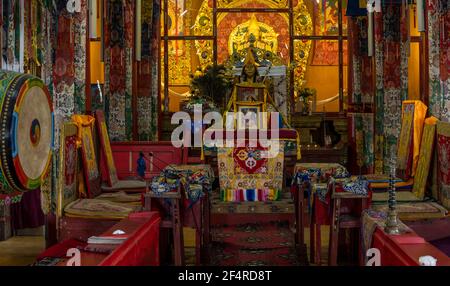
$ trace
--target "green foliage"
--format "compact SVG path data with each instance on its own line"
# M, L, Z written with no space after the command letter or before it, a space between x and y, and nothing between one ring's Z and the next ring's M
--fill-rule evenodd
M225 98L229 93L232 88L233 84L233 79L232 75L231 70L227 69L224 65L211 65L207 66L203 72L198 71L192 76L191 87L191 100L196 101L201 101L203 100L213 102L215 106L222 106Z
M316 94L316 90L312 88L304 87L302 88L300 88L297 92L297 96L303 101L307 101L308 99Z

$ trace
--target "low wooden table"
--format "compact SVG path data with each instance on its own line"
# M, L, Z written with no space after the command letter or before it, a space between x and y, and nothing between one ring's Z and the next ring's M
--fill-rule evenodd
M166 199L170 201L170 217L164 218L161 223L161 228L168 228L172 230L173 236L174 258L174 262L175 266L184 266L184 248L183 229L183 225L181 211L181 201L182 197L181 195L180 188L175 192L167 192L156 194L151 191L145 193L145 210L151 211L152 207L152 200Z
M198 200L190 204L189 208L185 208L184 204L188 199L184 188L186 185L180 183L177 190L165 192L155 193L149 188L148 192L144 194L144 206L146 210L151 210L153 201L169 200L170 206L168 217L163 219L161 226L163 228L171 229L173 234L174 254L174 264L177 266L184 265L184 245L183 226L194 228L196 233L196 245L195 249L196 255L196 266L208 260L207 246L209 245L210 237L210 201L208 191L203 189L203 194ZM164 169L174 171L180 174L192 172L205 171L204 175L208 176L211 184L214 179L214 173L210 166L206 164L196 164L192 165L169 165ZM206 186L202 185L203 188Z
M301 163L296 163L293 174L297 179L297 173L310 172L311 170L311 175L307 182L295 182L295 187L297 190L295 193L297 227L297 240L300 245L304 245L304 229L305 225L304 218L304 214L306 210L306 206L304 202L305 183L308 184L312 189L312 185L319 182L326 184L329 176L333 176L337 173L341 173L346 172L346 168L338 163L316 163L318 162L310 163L303 162ZM316 202L311 207L310 219L309 223L310 227L310 259L312 263L316 263L320 265L321 255L320 256L321 246L321 236L320 225L325 223L321 221L316 220ZM314 197L313 201L317 202L317 196L312 193L310 194ZM310 200L313 198L307 198Z
M361 212L355 216L345 215L341 216L341 207L342 201L347 200L355 200L359 202L361 206L361 210L367 209L369 206L370 195L361 195L355 194L348 192L333 192L331 197L332 203L332 213L330 229L329 252L329 266L337 266L337 260L339 232L341 228L361 228ZM362 261L361 244L361 237L358 240L358 254L360 265Z

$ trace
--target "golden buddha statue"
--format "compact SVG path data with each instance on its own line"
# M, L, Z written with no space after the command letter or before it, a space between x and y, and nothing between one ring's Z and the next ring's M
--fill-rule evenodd
M252 14L249 20L236 26L230 34L229 36L228 43L229 55L245 53L246 49L251 46L255 49L263 51L267 51L271 53L276 54L278 50L278 35L273 28L269 25L265 23L258 21L255 14ZM261 58L262 54L257 56Z
M240 78L240 82L235 85L236 101L253 102L259 102L263 103L265 100L266 87L265 84L257 81L259 76L258 69L259 64L256 62L252 47L253 47L251 43L247 53L242 70Z

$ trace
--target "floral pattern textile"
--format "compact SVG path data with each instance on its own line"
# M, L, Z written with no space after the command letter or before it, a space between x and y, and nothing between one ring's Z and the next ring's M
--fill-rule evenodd
M343 189L344 191L359 195L367 196L369 192L369 181L363 177L356 176L352 176L348 178L336 179L331 179L329 183L331 184L335 184L335 186Z
M438 168L439 188L439 192L438 199L445 207L450 208L450 123L440 121L437 124L437 138L438 160Z
M414 176L419 154L420 138L421 140L423 127L425 119L427 108L421 101L411 100L403 101L402 114L402 123L401 132L399 137L398 150L396 164L396 168L397 176L407 181L412 176Z
M373 170L374 164L374 147L373 143L374 129L374 113L349 113L348 115L351 121L351 127L354 131L354 135L356 143L356 160L358 168L365 168L368 170Z
M374 12L375 48L376 84L376 90L375 101L376 105L375 126L375 173L379 174L388 173L392 158L392 154L397 154L397 142L400 131L401 123L401 105L403 100L407 99L408 91L408 38L405 33L408 31L406 17L403 17L402 4L387 2L383 4L382 12Z
M169 165L162 171L160 175L153 178L150 186L153 193L158 194L175 191L182 185L187 198L191 203L191 205L195 203L208 192L212 192L212 184L214 180L214 173L210 165L199 164L201 165Z
M349 29L349 34L351 35L352 47L352 53L351 57L352 71L351 102L352 104L373 103L372 65L372 61L368 54L367 25L367 17L353 17Z
M442 5L446 2L437 0L428 0L428 5L427 9L428 17L428 47L429 75L429 103L430 113L440 120L450 122L450 93L449 64L449 56L448 54L450 38L448 34L450 30L450 9L449 5Z
M55 138L59 138L60 130L59 131L62 122L69 120L71 115L75 113L75 105L73 97L75 91L74 80L75 75L74 66L74 47L71 24L72 20L69 15L63 12L62 11L58 18L57 32L56 41L57 45L55 51L55 59L53 67L53 105L55 121ZM56 145L59 149L59 143L56 139Z
M86 93L85 88L86 82L90 82L90 79L86 79L86 57L87 15L87 0L80 0L81 4L81 13L76 13L73 20L74 52L74 90L75 112L81 114L85 113L85 97Z
M105 94L108 98L108 117L110 137L112 141L125 141L131 139L132 135L132 114L131 107L132 85L132 73L133 56L134 34L133 30L134 24L134 1L127 0L123 1L119 0L112 0L108 6L108 10L109 20L105 24Z

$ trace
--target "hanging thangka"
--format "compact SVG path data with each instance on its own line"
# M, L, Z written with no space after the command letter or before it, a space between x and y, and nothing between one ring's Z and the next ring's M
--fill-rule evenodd
M19 60L18 53L15 52L20 48L20 44L16 50L16 45L20 42L16 41L16 36L20 38L20 0L3 0L2 3L2 17L3 15L2 24L2 36L3 34L2 45L3 49L2 51L3 59L7 65L8 70L15 65Z
M428 42L429 52L428 56L429 62L429 101L430 113L435 116L440 120L445 121L450 121L450 81L449 77L450 71L450 60L449 55L450 39L449 35L450 31L450 8L446 1L433 0L429 0L427 9L428 17Z
M119 0L114 0L109 2L108 9L109 9L105 23L105 78L105 85L104 83L105 94L108 98L109 105L108 107L109 131L111 140L123 140L125 136L125 120L124 116L125 108L125 99L124 95L125 85L125 75L123 54L124 40L124 18L123 3Z
M397 140L400 132L401 120L401 102L407 98L408 86L408 37L407 35L408 31L405 27L408 23L405 16L402 16L404 5L396 4L385 2L381 13L375 11L375 51L376 73L376 102L377 106L376 127L377 134L375 139L377 148L375 152L376 160L376 173L388 173L392 154L397 154Z
M437 124L437 132L438 170L439 191L438 196L438 201L443 205L448 208L450 208L450 167L449 169L450 161L450 123L438 121Z
M161 0L153 0L152 32L151 35L151 73L152 77L151 94L151 109L150 140L158 140L158 118L160 111L159 91L160 77L160 63L159 59L160 39L160 18Z
M125 70L126 74L125 83L125 113L126 139L131 140L132 138L132 128L133 122L132 113L132 109L133 77L133 49L135 40L134 38L135 34L134 32L135 4L135 0L126 0L125 11L125 26Z
M55 59L53 69L53 101L55 116L55 124L56 128L55 133L55 138L59 138L59 127L64 120L68 120L75 111L73 96L74 92L74 52L73 31L72 26L73 18L63 8L59 13L58 20L56 41L55 50Z
M374 147L373 143L374 129L374 113L349 113L349 117L351 125L352 134L356 144L356 164L361 171L364 167L364 173L372 173L374 166Z
M142 0L142 6L141 17L142 21L141 60L138 65L137 76L138 76L137 85L137 119L139 140L151 140L151 136L152 130L151 131L152 113L151 109L152 99L151 89L152 85L152 75L151 73L152 69L151 65L152 45L152 34L153 12L153 0Z
M362 104L373 103L373 97L372 62L371 57L368 56L368 52L367 17L353 17L349 23L349 34L351 38L352 48L352 53L350 58L352 67L352 78L353 82L351 88L350 104Z
M381 12L374 12L374 35L375 67L376 71L375 78L375 90L376 88L375 97L375 102L377 109L375 116L375 174L384 174L384 131L383 127L384 111L384 96L383 73L383 18Z
M47 6L45 5L41 5L41 11L42 11L40 19L41 22L39 26L40 32L40 36L38 39L40 47L38 51L39 59L40 64L41 62L41 77L44 82L48 87L51 95L53 95L53 64L54 66L53 57L53 41L56 33L54 30L55 25L54 24L56 16L55 15L52 7Z
M78 13L74 13L73 23L74 43L74 90L75 112L81 114L85 113L85 84L90 80L86 78L86 53L87 21L87 0L79 0L81 5L81 11Z

